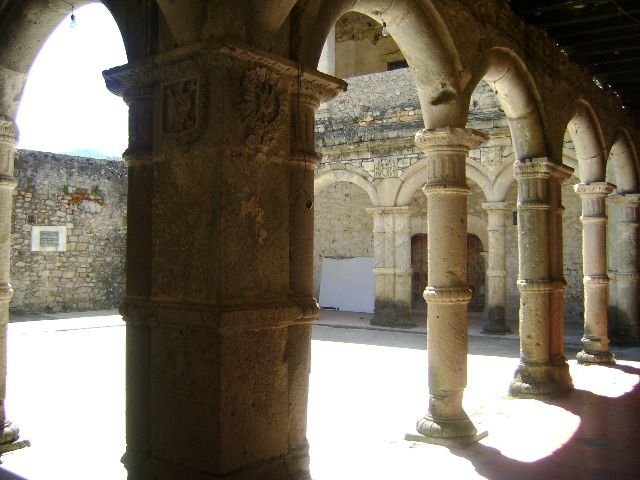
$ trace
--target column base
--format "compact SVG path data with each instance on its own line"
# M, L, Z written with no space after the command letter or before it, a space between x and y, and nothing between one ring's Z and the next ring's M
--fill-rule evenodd
M581 350L576 356L578 363L584 365L601 364L606 365L615 364L615 357L613 353L609 351L593 351Z
M515 397L522 398L547 398L555 396L566 390L566 386L563 386L557 381L565 376L562 371L563 370L561 366L554 368L549 364L541 365L525 364L521 363L516 371L514 379L509 389L509 394Z
M493 320L483 326L482 333L485 334L503 335L512 333L512 329L503 321L499 321Z
M410 441L414 441L454 448L466 448L484 438L488 435L488 431L478 432L476 428L471 421L466 415L460 419L448 420L435 419L428 415L418 421L416 425L418 434L405 434L405 440Z
M128 470L128 480L174 480L178 479L201 480L312 480L308 468L309 462L307 456L302 463L308 467L303 467L297 458L293 463L288 457L267 460L255 465L228 473L210 473L192 469L186 466L164 461L156 458L150 458L137 470Z
M19 429L9 421L4 426L0 435L0 455L28 447L32 444L27 440L19 441Z

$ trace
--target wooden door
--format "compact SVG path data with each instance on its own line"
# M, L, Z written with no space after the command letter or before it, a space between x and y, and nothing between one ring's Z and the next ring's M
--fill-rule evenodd
M477 236L469 234L467 238L468 258L468 280L469 286L472 292L472 297L469 306L469 311L481 312L485 309L486 287L485 289L486 281L485 260L483 254L484 249L481 241Z
M426 303L424 299L423 294L428 282L428 259L427 255L428 241L428 234L417 234L412 237L411 247L412 279L412 309L426 310Z

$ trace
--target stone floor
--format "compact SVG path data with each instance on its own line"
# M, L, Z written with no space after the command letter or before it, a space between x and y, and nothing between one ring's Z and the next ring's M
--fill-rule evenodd
M393 480L439 478L510 480L610 479L615 480L638 479L640 470L640 349L615 350L620 361L615 367L582 366L569 362L576 389L571 394L549 401L509 399L505 392L518 361L518 343L515 337L489 337L476 335L482 320L472 315L470 326L469 382L464 406L478 426L489 431L489 436L471 448L460 450L403 441L404 433L412 433L416 419L426 410L427 389L425 335L418 327L411 333L366 329L366 315L323 311L320 322L331 326L318 325L314 329L308 435L312 450L313 480ZM124 449L124 330L120 318L109 311L86 314L49 315L39 322L30 316L10 325L9 344L8 414L21 427L24 437L32 441L33 447L4 456L0 479L53 480L125 480L125 472L118 461ZM568 350L571 356L575 353L576 337L568 328Z

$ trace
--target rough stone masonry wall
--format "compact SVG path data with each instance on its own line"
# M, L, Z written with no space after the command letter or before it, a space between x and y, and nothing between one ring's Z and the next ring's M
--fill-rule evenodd
M11 275L14 292L11 308L14 313L33 313L107 309L120 307L124 292L124 280L126 197L126 169L123 162L80 158L42 152L17 151L15 172L19 185L15 191L12 227ZM31 238L33 226L67 226L67 248L65 252L31 252Z
M322 261L324 257L334 258L373 257L373 217L365 209L372 206L369 197L360 187L344 182L338 182L326 188L315 197L314 250L314 284L315 298L319 298Z
M331 170L337 164L363 171L373 179L374 185L378 179L398 176L410 166L424 158L424 154L415 148L413 139L416 132L423 127L422 115L414 81L409 68L348 78L349 90L321 107L316 118L317 149L322 155L322 160L317 170L318 174ZM508 123L493 93L485 82L480 82L471 99L468 127L480 130L490 137L481 147L470 151L470 161L486 171L489 178L494 178L505 165L514 159ZM576 179L572 178L563 189L563 202L566 208L564 218L564 272L568 285L565 297L565 318L571 322L581 322L583 313L580 202L571 188ZM511 206L506 223L507 277L507 295L506 316L511 325L517 325L519 302L519 293L516 286L518 267L517 227L513 225L510 215L516 209L517 191L513 183L505 199ZM342 234L332 225L331 256L348 256L353 247L351 233ZM469 179L471 190L469 201L469 214L487 222L487 215L480 205L487 200L478 185ZM426 230L426 201L414 198L414 204L423 211L412 219L413 234ZM329 215L322 210L334 208L327 198L320 202L316 198L316 232L329 228L321 223ZM316 236L315 270L318 274L323 251L329 249L326 236ZM368 245L372 243L372 231L362 232L362 241ZM362 208L359 199L352 206L352 220ZM339 209L343 212L345 199L341 199ZM362 191L361 196L370 203Z

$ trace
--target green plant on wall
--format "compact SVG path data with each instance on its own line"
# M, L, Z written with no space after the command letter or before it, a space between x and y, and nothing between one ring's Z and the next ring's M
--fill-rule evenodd
M64 195L68 195L70 194L69 185L64 185L61 190Z
M91 194L97 197L105 198L104 197L103 193L100 189L98 185L94 185L91 190Z

